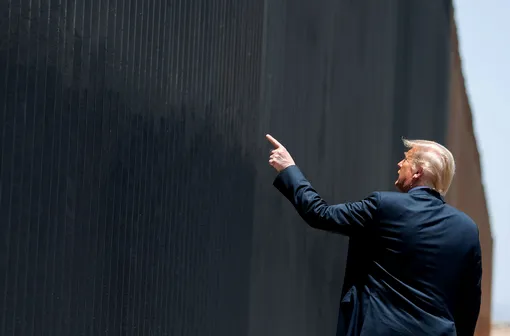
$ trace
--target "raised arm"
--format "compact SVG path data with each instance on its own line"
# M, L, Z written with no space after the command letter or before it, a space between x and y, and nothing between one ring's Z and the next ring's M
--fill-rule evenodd
M307 224L314 228L327 231L334 232L348 236L353 236L361 234L368 224L376 220L379 200L377 192L360 201L333 205L328 205L313 188L309 182L304 176L298 167L294 165L289 167L280 173L274 181L274 185L293 205L301 217L305 220Z
M311 227L323 230L339 233L348 236L353 236L361 233L368 224L376 220L379 201L379 193L374 193L362 201L346 203L334 205L328 205L313 188L301 171L295 164L292 158L286 149L275 139L269 135L267 135L268 140L272 143L275 148L271 153L269 162L279 173L274 182L274 186L291 202L299 214Z

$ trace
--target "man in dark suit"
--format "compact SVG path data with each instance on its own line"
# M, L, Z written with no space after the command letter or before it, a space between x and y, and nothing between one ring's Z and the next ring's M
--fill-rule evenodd
M469 216L445 203L443 198L451 183L455 170L454 158L446 148L435 142L423 140L404 140L404 145L409 149L399 164L398 178L395 184L399 192L374 192L362 201L333 205L328 205L317 193L294 162L287 149L271 136L267 134L267 139L274 145L269 162L279 173L273 185L291 202L301 217L313 228L339 233L366 242L367 262L363 264L362 274L347 291L341 302L342 314L346 322L346 335L407 335L412 336L473 335L478 317L481 299L481 252L478 227Z

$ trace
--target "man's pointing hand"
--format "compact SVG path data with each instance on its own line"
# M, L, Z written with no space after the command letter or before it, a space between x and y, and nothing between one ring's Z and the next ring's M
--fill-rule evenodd
M295 165L295 163L293 159L284 146L281 144L274 138L271 135L267 134L266 137L270 143L275 147L271 152L269 160L269 164L273 167L279 172L280 172L290 166Z

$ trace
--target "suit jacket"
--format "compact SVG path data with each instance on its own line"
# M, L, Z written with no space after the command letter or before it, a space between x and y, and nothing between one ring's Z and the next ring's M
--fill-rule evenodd
M407 193L393 192L374 192L362 201L333 205L328 205L316 192L297 166L291 166L279 173L273 185L291 202L301 217L312 227L349 236L364 247L358 274L342 299L340 307L345 323L345 334L350 335L410 335L414 336L425 335L473 335L478 316L481 299L481 252L477 225L467 215L447 204L439 193L429 188L416 188Z

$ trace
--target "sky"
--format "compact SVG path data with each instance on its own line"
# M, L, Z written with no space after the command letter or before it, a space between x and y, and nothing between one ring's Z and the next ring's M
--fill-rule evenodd
M459 40L463 71L473 116L474 129L481 157L482 175L489 211L494 246L492 302L492 319L496 322L510 322L510 198L508 194L510 187L510 177L507 173L510 166L510 0L454 0L455 16L458 28Z

